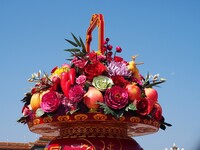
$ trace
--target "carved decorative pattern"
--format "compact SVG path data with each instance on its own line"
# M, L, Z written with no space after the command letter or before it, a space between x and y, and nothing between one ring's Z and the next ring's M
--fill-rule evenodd
M96 120L105 121L107 118L108 117L104 114L96 114L92 117Z
M86 114L78 114L74 116L75 121L76 120L83 121L89 118L88 117Z
M37 125L40 124L40 119L34 119L33 121L33 125Z
M29 129L33 132L47 136L66 136L71 138L78 137L88 137L86 136L95 137L125 137L125 135L132 136L139 136L154 133L158 131L160 124L159 122L151 119L144 119L134 116L124 116L118 119L114 119L112 115L107 115L99 113L88 113L86 114L76 114L59 116L55 117L37 118L28 122Z
M51 123L53 121L52 117L45 117L44 119L43 117L43 122L46 123Z
M142 120L140 118L136 117L132 117L131 116L130 121L134 123L138 123Z
M63 122L68 121L70 119L69 115L64 115L66 116L58 116L57 119L58 121Z

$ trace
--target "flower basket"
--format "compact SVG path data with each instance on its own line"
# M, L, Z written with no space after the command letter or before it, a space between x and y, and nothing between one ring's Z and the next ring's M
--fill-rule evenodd
M149 74L145 77L140 74L136 65L141 64L135 62L136 56L132 56L132 61L128 62L115 54L122 52L121 46L116 47L115 53L112 52L113 47L109 44L110 38L104 39L104 19L102 14L94 14L91 19L86 38L86 44L84 44L81 38L78 38L72 34L74 41L65 40L76 48L65 49L73 55L70 65L64 64L60 67L56 67L51 71L51 75L45 74L41 76L41 71L33 74L29 81L36 82L34 87L25 96L22 100L25 104L22 110L23 116L17 121L23 123L28 124L30 131L39 134L46 136L54 136L55 138L46 146L46 150L103 150L111 149L118 150L142 150L140 146L132 137L137 136L141 136L157 132L159 128L163 129L171 124L166 123L162 114L162 109L158 102L158 92L152 87L165 81L157 75L153 76ZM98 51L90 51L90 45L92 38L92 33L95 27L98 27Z

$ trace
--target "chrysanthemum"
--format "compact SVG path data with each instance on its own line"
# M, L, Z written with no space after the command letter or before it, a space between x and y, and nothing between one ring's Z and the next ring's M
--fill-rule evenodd
M128 77L131 76L131 73L128 69L126 63L122 62L119 62L111 61L107 67L108 74L111 76L118 76L116 75L120 76L124 76Z

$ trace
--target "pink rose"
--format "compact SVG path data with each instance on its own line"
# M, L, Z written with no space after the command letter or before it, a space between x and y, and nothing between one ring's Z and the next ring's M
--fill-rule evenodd
M71 103L75 103L80 102L83 97L85 93L85 91L84 91L82 86L80 85L76 85L72 87L71 87L69 91L69 101L70 99Z
M80 59L76 57L74 57L74 59L70 62L73 64L77 67L81 68L85 68L84 67L87 63L88 61L82 58Z
M142 115L146 115L150 114L151 111L153 106L152 105L150 100L149 99L145 97L146 98L139 99L141 100L136 100L136 104L137 112Z
M128 103L128 92L124 89L118 86L114 86L111 88L106 90L104 97L106 105L111 108L116 109L120 109L125 107Z
M76 83L80 85L81 85L85 84L86 80L86 76L85 75L81 75L77 78L76 79Z
M59 106L61 101L59 95L58 96L57 92L53 91L51 91L47 93L42 96L41 104L40 105L42 110L45 112L49 113L54 111L57 110L58 106Z
M22 110L23 116L27 116L30 115L31 111L30 113L30 109L29 106L25 105L24 106Z

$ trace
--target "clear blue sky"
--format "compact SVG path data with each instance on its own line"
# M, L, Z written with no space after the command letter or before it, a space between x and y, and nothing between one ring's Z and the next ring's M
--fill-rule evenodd
M200 97L199 93L200 89L200 82L199 78L200 72L200 1L196 0L170 0L166 1L158 0L113 0L107 1L75 0L71 1L63 0L56 1L50 0L20 1L0 0L0 80L0 113L0 141L30 142L36 140L39 136L30 132L26 126L15 122L21 115L21 109L23 104L20 101L32 85L26 81L33 72L37 72L40 69L49 73L54 66L64 63L69 54L63 51L70 46L65 42L64 38L71 38L70 32L85 39L86 33L92 13L100 13L104 14L105 20L105 36L110 38L113 46L120 45L123 49L122 56L129 61L131 55L139 54L137 61L142 61L146 64L140 66L141 73L144 75L148 72L154 74L158 73L167 79L166 83L162 84L161 88L157 88L159 95L159 102L162 106L166 121L174 125L164 131L160 130L158 133L135 138L145 150L164 150L167 146L169 149L175 141L177 146L186 148L184 150L197 150L197 145L200 141L200 121L199 117L200 113Z

